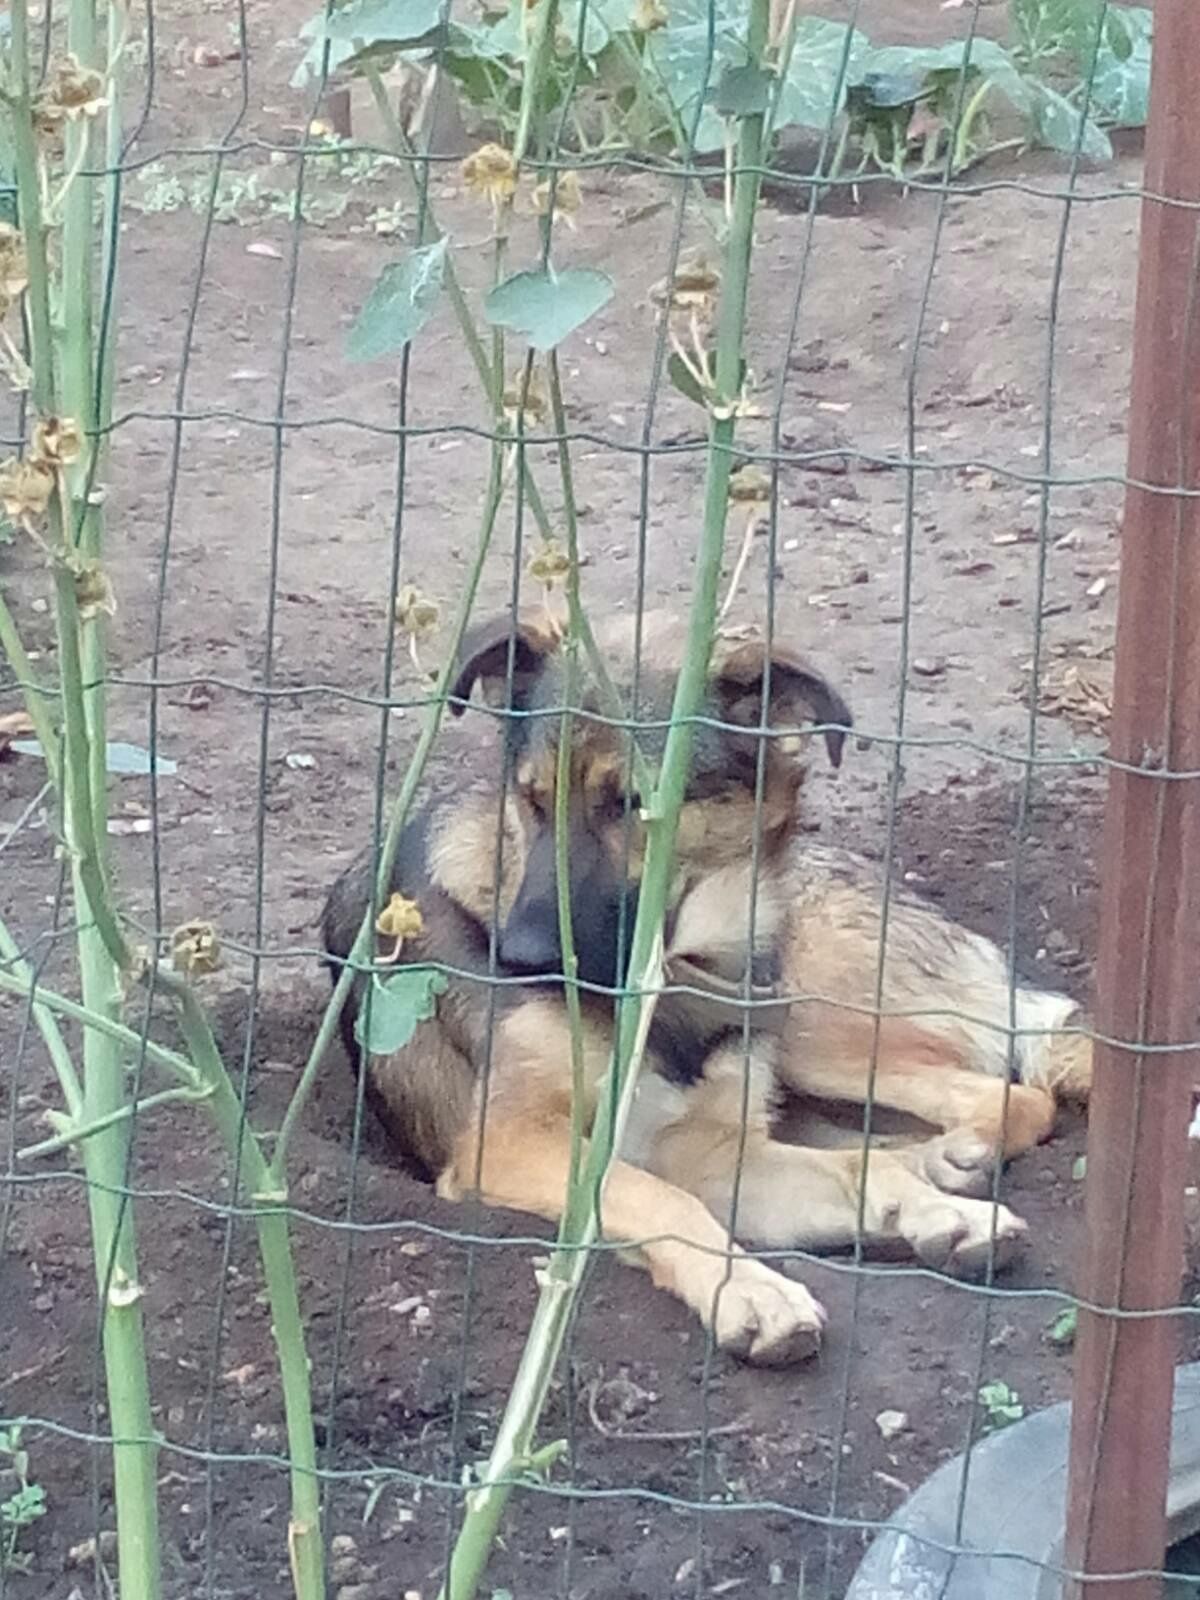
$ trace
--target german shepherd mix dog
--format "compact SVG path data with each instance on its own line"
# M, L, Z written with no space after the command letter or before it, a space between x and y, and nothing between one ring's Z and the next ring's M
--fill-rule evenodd
M1026 1224L987 1198L995 1160L1027 1150L1051 1131L1057 1095L1087 1096L1091 1049L1082 1035L1054 1033L1079 1021L1073 1001L1009 983L1000 950L904 892L891 897L881 1004L876 1005L883 880L871 863L800 837L798 806L805 722L823 725L829 758L837 765L851 714L825 677L790 652L751 643L718 643L682 816L664 938L666 985L653 1017L633 1111L602 1199L605 1237L634 1245L655 1282L686 1301L727 1349L760 1363L787 1364L817 1349L826 1313L804 1287L729 1243L736 1183L736 1235L751 1246L837 1251L853 1245L860 1225L868 1248L906 1253L934 1267L968 1275L1016 1250ZM569 1026L562 990L553 815L563 688L559 638L547 620L503 619L465 642L453 697L465 703L477 683L489 702L530 714L506 719L512 783L501 804L496 745L465 757L463 781L404 831L394 869L393 888L418 902L424 929L402 947L401 962L439 962L459 972L406 1046L365 1062L367 1092L408 1163L451 1198L477 1189L485 1202L558 1219L565 1199L571 1107ZM636 904L644 838L639 795L628 792L626 735L587 715L574 717L569 819L570 899L581 981L614 989ZM920 1136L883 1148L832 1148L775 1137L785 1099L865 1104L868 1097L925 1125ZM637 720L666 724L685 633L673 617L643 617ZM324 945L335 962L346 958L371 896L372 862L363 857L335 885L324 914ZM593 1094L611 1053L612 998L583 993L585 1081ZM615 618L598 636L613 681L629 690L635 639L633 618ZM765 678L769 681L768 727L791 732L767 739L760 785L757 774ZM489 1000L489 927L497 909L496 971L508 981ZM748 947L753 948L748 1062L741 1005ZM352 1003L342 1019L347 1048L356 1057ZM1009 1027L1016 1024L1015 1079L1008 1083Z

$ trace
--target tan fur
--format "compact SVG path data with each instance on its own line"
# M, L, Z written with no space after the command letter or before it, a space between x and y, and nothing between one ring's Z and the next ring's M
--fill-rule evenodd
M742 1253L731 1237L770 1248L844 1249L855 1243L964 1274L1005 1262L1019 1243L1025 1224L987 1199L996 1161L1028 1149L1051 1131L1057 1096L1087 1097L1091 1051L1071 1000L1011 983L1001 951L901 889L887 893L880 871L862 858L811 843L796 830L803 735L768 742L757 811L753 778L764 663L762 647L740 641L718 647L710 699L728 733L706 735L700 782L683 807L669 908L665 982L622 1148L601 1198L604 1236L637 1249L654 1278L714 1327L721 1345L762 1362L794 1361L817 1347L825 1314L803 1287ZM468 783L434 811L426 834L397 865L396 887L419 901L426 927L403 951L404 962L438 961L476 976L455 980L403 1050L366 1062L372 1095L405 1148L450 1198L477 1190L486 1201L557 1219L563 1206L570 1151L571 1054L565 1007L553 989L489 983L487 926L509 928L536 879L539 914L551 898L544 875L557 762L544 725L513 762L514 788L501 809L491 780ZM590 870L636 883L646 840L621 735L601 721L577 720L571 755L571 818ZM508 628L488 627L474 641L455 695L463 698L478 680L494 705L509 660L522 697L535 691L553 638L537 619L519 630L520 656L510 656ZM839 1149L834 1123L801 1122L799 1144L778 1137L782 1095L796 1104L875 1105L918 1122L921 1131ZM813 668L782 650L771 657L771 724L790 726L844 707ZM585 1126L612 1047L611 1006L584 992ZM640 642L656 707L683 635L676 618L646 617ZM335 954L347 947L364 892L350 877L331 896L325 938ZM633 618L613 617L597 631L601 650L616 664L635 639ZM748 1048L743 1048L741 998L749 949L770 979L754 978ZM678 1042L695 1040L702 1056L680 1066ZM752 864L749 842L757 820L760 842Z

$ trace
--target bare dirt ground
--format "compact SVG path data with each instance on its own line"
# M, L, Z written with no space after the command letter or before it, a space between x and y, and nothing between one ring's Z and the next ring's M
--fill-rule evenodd
M1136 152L1081 180L1066 236L1060 298L1052 296L1065 171L1037 157L979 170L977 193L875 198L838 217L773 203L762 209L748 335L753 367L768 384L783 382L785 444L845 447L871 457L784 468L776 585L779 634L813 652L845 685L870 749L853 752L837 782L815 777L808 802L829 836L881 850L905 642L908 734L893 864L971 925L1006 939L1014 864L1019 857L1018 948L1028 974L1085 996L1094 946L1098 788L1089 702L1101 703L1115 580L1117 485L1123 462L1139 170ZM124 903L147 926L215 919L229 956L205 989L260 1128L272 1127L292 1088L327 990L312 954L326 887L370 827L397 477L397 369L347 363L344 337L378 271L404 247L367 218L408 199L402 173L374 170L340 214L300 232L242 188L209 242L193 335L185 333L202 243L202 218L163 189L164 168L129 181L120 332L122 370L110 505L115 588L113 735L145 744L154 675L160 749L180 766L159 788L157 832L116 838ZM839 1595L871 1528L979 1426L978 1383L1003 1380L1033 1409L1066 1395L1070 1361L1045 1338L1075 1264L1083 1187L1072 1175L1083 1132L1073 1122L1005 1177L1005 1198L1031 1222L1031 1247L994 1298L906 1269L854 1279L841 1262L803 1267L834 1316L824 1354L807 1369L769 1374L706 1358L703 1334L681 1307L611 1260L594 1273L544 1432L566 1431L579 1499L520 1496L491 1578L517 1596ZM470 1216L397 1173L369 1121L356 1158L353 1084L341 1058L331 1060L294 1152L295 1233L326 1452L336 1583L346 1600L435 1592L453 1498L444 1488L488 1448L528 1321L543 1230L520 1218ZM201 1118L162 1114L138 1134L139 1228L161 1463L169 1594L277 1598L287 1594L282 1418L253 1241L244 1222L226 1232L227 1171ZM668 259L671 185L614 170L588 176L579 224L559 258L611 273L618 297L565 351L592 607L634 605L641 461L653 326L646 296ZM0 1410L86 1431L92 1424L94 1313L84 1196L74 1163L56 1158L8 1183ZM249 99L240 107L242 63L196 64L229 49L233 7L174 4L160 9L151 112L133 153L192 150L224 137L294 143L307 109L289 83L302 4L249 4ZM485 481L484 406L448 316L441 314L414 348L408 394L401 574L452 607L473 548ZM111 1523L103 1458L36 1425L26 1437L51 1509L28 1540L33 1570L12 1591L31 1600L92 1592L93 1571L71 1567L70 1548ZM652 414L645 577L648 602L682 604L701 501L703 453L687 403L664 391ZM1050 689L1037 749L1078 762L1041 769L1019 850L1015 830L1038 591L1038 472L1052 322L1056 337L1043 651ZM4 911L55 974L53 840L45 823L15 835L0 866ZM4 1100L17 1147L38 1137L55 1089L34 1046L18 1051L20 1008L0 1000ZM0 549L0 575L30 644L53 669L47 573L12 546ZM473 294L486 279L488 223L447 166L433 189ZM942 39L962 20L921 0L880 0L867 25L878 41ZM936 251L918 358L912 563L904 561L905 472L905 376ZM41 783L34 761L0 761L0 824L13 825ZM482 610L508 603L515 542L508 522L485 572ZM286 191L297 169L254 148L230 167ZM145 779L114 779L114 815L133 824L150 805ZM760 616L767 574L760 540L735 615ZM417 715L391 714L389 776L403 770ZM434 781L452 779L457 727L447 732ZM903 1410L909 1429L886 1443L874 1418ZM789 354L785 331L803 270L798 339ZM194 155L171 165L201 178L211 166ZM474 1250L440 1232L476 1230ZM339 191L309 167L314 194ZM403 661L401 690L421 688Z

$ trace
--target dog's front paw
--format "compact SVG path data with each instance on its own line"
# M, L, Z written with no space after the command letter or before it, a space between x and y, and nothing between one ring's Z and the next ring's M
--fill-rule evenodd
M919 1174L940 1189L951 1194L984 1197L990 1193L996 1165L997 1151L984 1138L969 1129L959 1128L932 1139L914 1148L915 1165Z
M1004 1206L969 1198L955 1199L932 1195L928 1198L906 1204L901 1212L900 1229L919 1261L963 1278L983 1275L991 1259L998 1270L1009 1263L1021 1246L1028 1230L1025 1222Z
M734 1259L728 1277L706 1309L706 1320L712 1319L716 1340L723 1349L755 1364L774 1366L789 1365L809 1358L818 1352L827 1312L806 1288L761 1263L739 1257Z

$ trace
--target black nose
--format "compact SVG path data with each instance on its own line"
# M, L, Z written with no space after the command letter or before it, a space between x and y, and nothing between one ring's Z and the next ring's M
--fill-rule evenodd
M561 972L562 964L557 903L539 899L518 901L508 919L500 936L498 955L505 966L528 974L545 975Z

